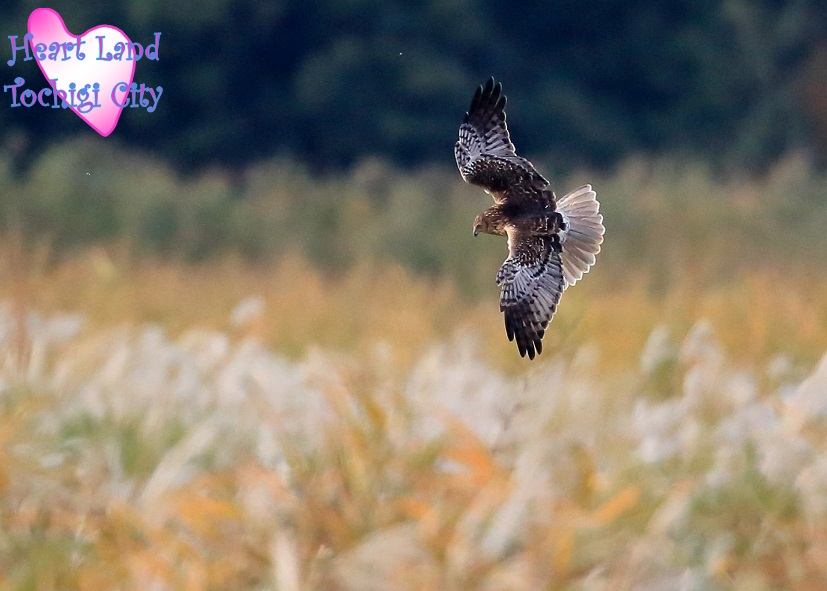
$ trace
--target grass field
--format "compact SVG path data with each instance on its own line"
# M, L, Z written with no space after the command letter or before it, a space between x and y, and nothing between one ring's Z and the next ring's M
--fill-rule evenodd
M56 148L23 176L6 169L0 300L0 590L131 589L371 590L400 589L572 589L576 590L823 589L827 583L827 330L827 180L794 157L758 180L666 163L630 162L611 174L578 173L554 180L561 189L592 181L601 196L608 234L594 271L566 294L539 359L529 364L504 337L493 277L506 249L499 239L471 237L471 220L488 202L445 169L403 173L372 161L347 174L318 176L277 161L257 165L236 178L216 172L192 178L179 177L155 162L86 143ZM124 178L99 178L115 166ZM62 171L64 183L52 181L48 171ZM104 220L87 220L102 206Z

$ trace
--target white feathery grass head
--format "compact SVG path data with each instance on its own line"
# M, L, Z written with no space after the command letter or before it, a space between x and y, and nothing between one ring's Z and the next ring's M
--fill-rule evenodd
M392 347L379 346L361 357L315 349L296 362L281 357L255 339L196 329L175 338L153 326L88 331L78 316L32 316L28 322L31 366L21 375L16 364L0 364L0 444L0 488L16 500L20 515L60 509L78 533L72 538L94 545L101 530L117 539L116 515L170 556L185 556L205 572L225 553L287 590L326 584L345 589L438 587L448 577L460 588L533 590L554 576L579 589L611 589L621 576L630 589L707 588L730 568L734 550L755 543L748 527L777 500L794 503L788 536L827 516L827 404L827 357L798 385L788 367L769 380L765 368L737 366L723 355L708 324L697 324L679 348L672 345L665 327L652 332L636 368L621 374L604 374L593 347L547 359L521 374L511 375L490 364L468 336L428 349L406 370L391 369ZM14 317L0 306L0 355L13 347ZM36 406L17 412L25 397L9 394L23 387L36 391ZM670 390L655 399L649 390L658 371ZM4 484L8 464L15 467L13 485ZM237 541L249 538L255 552Z

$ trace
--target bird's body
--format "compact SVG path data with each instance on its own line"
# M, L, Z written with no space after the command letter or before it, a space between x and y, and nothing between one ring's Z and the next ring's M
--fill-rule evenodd
M587 185L558 199L551 190L548 182L528 160L517 155L506 126L504 110L506 99L502 94L502 86L491 78L484 87L478 88L459 131L459 140L455 146L456 162L464 181L483 187L496 203L474 220L474 234L483 233L508 237L509 255L497 273L497 284L501 287L500 308L503 313L508 339L516 341L520 354L531 359L542 350L542 339L564 290L582 277L594 263L603 239L604 229L595 192Z

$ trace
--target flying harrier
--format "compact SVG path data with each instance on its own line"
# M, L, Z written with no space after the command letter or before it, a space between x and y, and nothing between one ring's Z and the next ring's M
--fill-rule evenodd
M475 218L474 236L480 232L507 237L509 252L495 279L501 289L500 308L504 315L506 332L510 342L515 340L521 356L532 359L542 351L542 339L565 289L579 280L595 262L605 232L595 191L588 184L557 199L546 180L528 160L517 155L506 126L505 103L501 82L496 84L492 76L485 85L477 88L469 110L459 128L459 140L455 146L455 157L461 175L466 182L483 187L494 199L495 204Z

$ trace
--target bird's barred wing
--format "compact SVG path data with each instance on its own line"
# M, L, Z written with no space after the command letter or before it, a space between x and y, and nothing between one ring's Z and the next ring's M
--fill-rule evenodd
M545 331L555 312L565 287L560 253L554 249L551 238L523 233L512 227L507 227L509 255L498 272L497 283L501 288L500 309L504 313L505 327L509 340L515 340L521 356L527 355L531 360L542 351L542 341Z
M495 83L492 76L485 85L477 88L469 109L459 129L459 139L455 146L455 158L462 177L467 182L481 186L493 194L499 194L516 185L523 183L542 188L548 185L547 181L539 174L528 160L517 155L506 125L506 116L504 110L506 98L502 93L502 83Z

